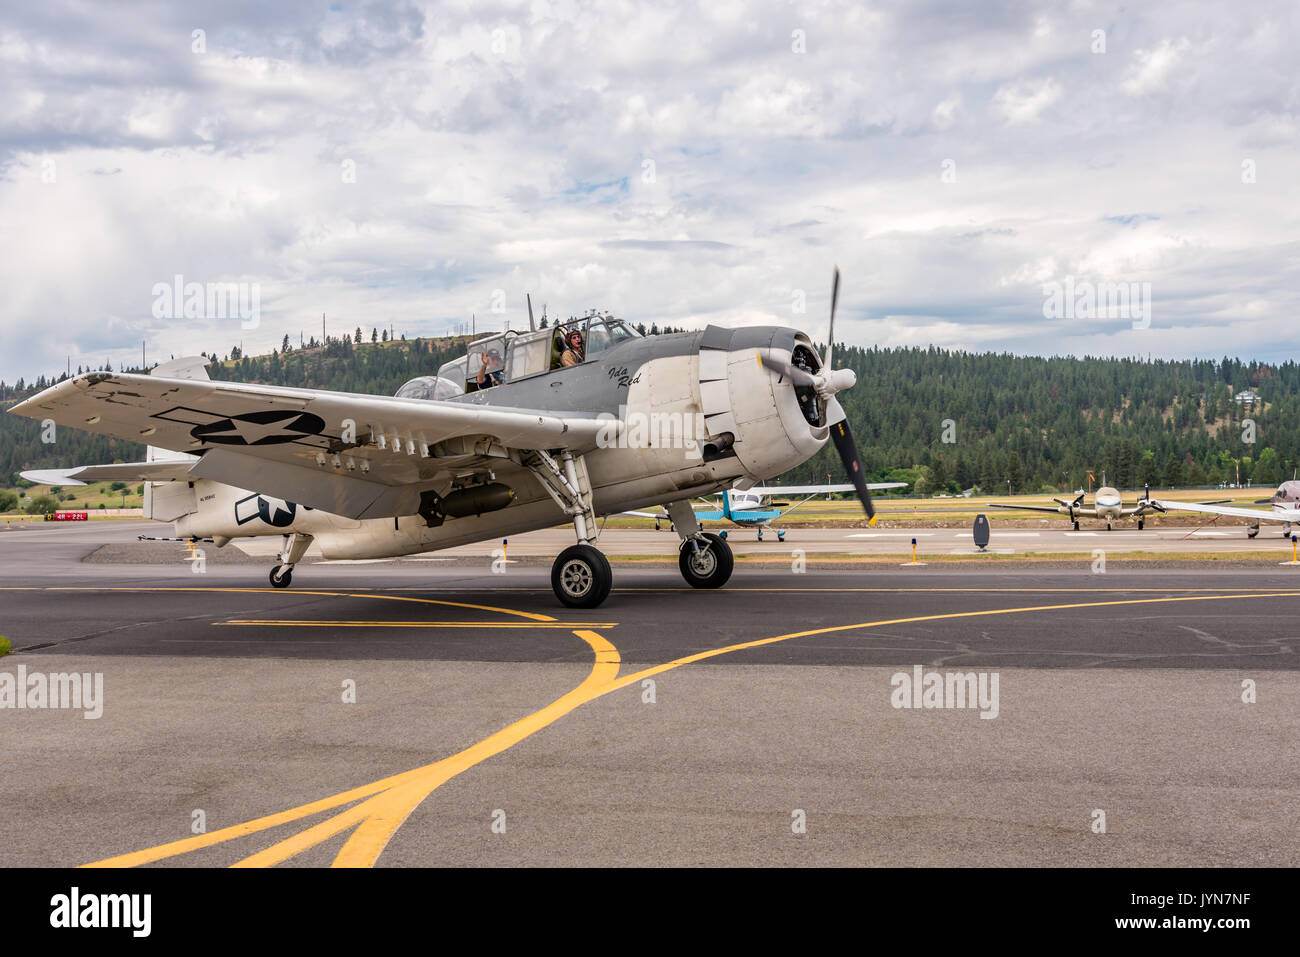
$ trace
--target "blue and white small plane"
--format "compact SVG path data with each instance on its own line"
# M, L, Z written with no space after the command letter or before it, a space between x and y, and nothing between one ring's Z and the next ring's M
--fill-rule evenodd
M713 509L695 509L696 521L729 522L741 527L756 528L758 541L763 541L763 529L769 527L772 522L817 496L841 492L855 492L855 486L848 484L831 485L785 486L759 486L746 490L731 489L724 491L720 505L715 502ZM656 530L660 529L662 521L670 520L666 512L643 512L631 511L624 514L655 519ZM872 491L906 487L907 482L868 483L866 487ZM804 496L793 504L769 501L774 496ZM785 529L777 529L778 541L784 541ZM725 539L728 531L723 530L718 534Z

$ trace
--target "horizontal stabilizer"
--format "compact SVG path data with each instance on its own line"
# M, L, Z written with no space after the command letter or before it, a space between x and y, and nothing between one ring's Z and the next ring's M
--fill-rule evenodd
M153 482L187 481L191 478L190 471L199 458L192 456L187 456L182 459L170 461L126 463L84 466L67 469L32 470L20 472L21 477L35 484L61 486L78 486L100 481Z

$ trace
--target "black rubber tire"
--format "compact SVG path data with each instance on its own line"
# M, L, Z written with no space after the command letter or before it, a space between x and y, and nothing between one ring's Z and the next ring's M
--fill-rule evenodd
M1144 529L1144 520L1139 519L1137 525L1138 530L1140 531Z
M683 542L679 555L679 568L683 577L687 583L696 588L719 588L726 584L734 569L734 557L728 544L718 535L711 533L703 533L708 545L702 548L703 555L697 559L696 553L691 541Z
M282 575L278 575L281 566L274 566L270 573L269 579L272 586L278 588L286 588L290 586L292 579L292 569L285 570Z
M588 609L597 607L605 601L612 587L612 569L606 557L595 547L585 544L576 544L562 551L554 562L551 575L551 581L554 593L561 603L567 607Z
M1079 528L1079 523L1078 521L1074 521L1073 526L1073 530L1078 532Z

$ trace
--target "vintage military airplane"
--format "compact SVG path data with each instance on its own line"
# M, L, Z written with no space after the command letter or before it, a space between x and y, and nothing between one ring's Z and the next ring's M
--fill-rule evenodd
M1017 510L1032 510L1067 515L1075 531L1079 530L1079 517L1105 519L1107 531L1112 530L1112 521L1136 517L1138 530L1144 529L1144 516L1153 512L1165 512L1164 506L1150 499L1148 487L1143 496L1132 505L1124 505L1119 490L1105 484L1105 476L1103 472L1103 485L1097 489L1092 507L1083 503L1087 493L1081 492L1071 501L1053 498L1057 506L1039 506L987 503L988 507Z
M712 501L711 508L695 509L696 521L728 522L744 528L756 528L758 541L763 541L763 531L776 520L816 497L826 494L856 491L852 484L799 486L757 486L745 491L729 489L723 491L720 504ZM662 521L672 521L666 512L631 511L624 514L655 519L656 530L660 530ZM875 491L906 487L906 482L868 483L867 490ZM773 496L803 497L793 503L770 501ZM778 541L785 542L786 529L776 529ZM727 530L721 530L718 535L725 540L728 536Z
M1214 502L1200 503L1191 503L1161 500L1157 502L1163 509L1196 512L1218 516L1241 517L1251 519L1253 523L1247 527L1247 536L1252 539L1258 535L1261 522L1281 522L1283 537L1290 537L1293 525L1300 524L1300 481L1290 480L1282 482L1271 498L1256 500L1255 504L1273 506L1269 512L1241 507L1225 506Z
M204 359L175 359L146 375L94 372L68 379L11 408L17 414L148 444L149 462L91 467L60 473L62 483L107 477L146 482L145 515L173 523L178 538L211 538L219 547L239 536L282 535L283 544L269 581L283 588L313 540L326 558L394 558L572 522L578 542L556 557L550 578L558 600L569 607L595 608L613 586L610 564L597 548L598 516L663 504L681 540L679 567L688 584L705 589L723 586L734 568L730 548L719 536L700 530L690 500L731 488L748 489L807 460L832 440L869 519L876 515L845 415L834 395L857 382L852 370L833 370L831 344L819 358L805 333L778 327L719 328L647 338L613 317L593 315L549 328L485 336L471 343L465 356L385 397L208 380ZM836 269L828 343L832 343L839 274Z

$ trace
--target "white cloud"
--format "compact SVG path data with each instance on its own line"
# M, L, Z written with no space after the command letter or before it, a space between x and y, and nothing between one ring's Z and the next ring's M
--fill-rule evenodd
M1149 5L1099 18L1095 8L1052 4L916 4L874 11L853 3L778 7L759 17L742 4L547 1L481 6L380 3L148 10L91 7L70 19L15 8L0 37L0 337L0 378L10 381L72 364L133 361L143 336L153 357L244 345L259 351L317 329L324 310L334 331L391 321L409 335L438 332L474 314L487 323L493 289L505 289L512 319L523 322L523 292L563 315L599 306L648 324L779 322L821 330L833 262L844 270L842 334L864 342L1043 351L1131 350L1134 342L1080 322L1063 338L1041 320L1042 282L1069 274L1153 282L1160 308L1140 350L1289 359L1300 349L1295 239L1300 227L1300 115L1286 2L1266 0L1245 19L1209 0ZM150 287L178 273L200 281L255 280L262 288L262 326L152 319ZM189 51L194 23L207 24L207 54ZM1109 52L1092 55L1089 37L1105 21ZM808 313L791 314L793 288L807 290ZM1244 158L1256 161L1257 182L1240 181ZM806 31L807 53L791 51L793 29ZM954 160L955 182L941 180L943 160Z
M1061 98L1063 94L1062 86L1050 77L1040 81L1016 82L1004 85L997 90L992 101L994 107L1002 116L1006 123L1013 125L1035 122L1043 111Z
M1158 46L1152 49L1137 49L1134 54L1134 61L1122 86L1124 92L1136 96L1162 91L1166 88L1168 79L1184 53L1189 49L1190 43L1185 37L1173 42L1167 38L1161 41Z

